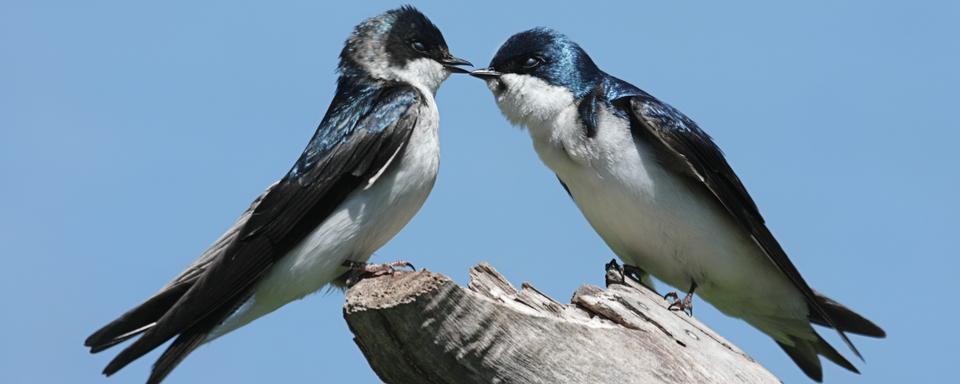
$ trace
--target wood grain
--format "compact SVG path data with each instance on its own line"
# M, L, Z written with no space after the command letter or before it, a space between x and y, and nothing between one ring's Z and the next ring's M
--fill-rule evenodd
M779 383L778 379L735 346L693 318L667 309L668 303L656 293L629 279L623 279L618 266L613 263L607 267L607 289L585 284L576 290L570 304L562 304L524 283L518 291L490 265L480 264L471 269L468 287L462 288L445 276L427 271L401 272L361 281L347 292L344 316L361 350L375 372L388 383Z

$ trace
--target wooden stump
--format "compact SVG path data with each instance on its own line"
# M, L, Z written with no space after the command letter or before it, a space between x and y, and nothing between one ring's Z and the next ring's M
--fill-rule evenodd
M693 318L667 309L667 302L656 293L629 279L624 279L614 262L607 270L608 289L585 284L576 290L570 304L562 304L544 295L526 283L518 291L490 265L480 264L471 269L468 288L460 287L445 276L427 271L401 272L361 281L347 292L344 315L359 347L375 372L388 383L779 383L778 379L739 349Z

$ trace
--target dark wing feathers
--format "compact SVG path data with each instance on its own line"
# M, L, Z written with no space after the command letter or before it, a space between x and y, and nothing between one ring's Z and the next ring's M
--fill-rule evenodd
M631 115L635 133L651 142L658 143L661 150L675 161L674 166L679 164L681 171L700 181L716 198L721 204L752 236L754 240L777 267L803 294L814 316L836 330L847 345L857 356L862 358L859 352L846 335L842 326L834 321L795 267L767 227L756 205L712 139L691 120L675 109L640 90L640 93L614 101Z
M821 304L829 315L833 322L837 324L847 332L868 336L881 338L886 336L885 331L869 320L863 317L852 310L815 290L813 291ZM811 322L821 325L828 326L827 320L822 318L816 313L811 313L810 318Z
M812 341L795 338L792 339L793 345L788 345L777 341L777 343L806 375L816 382L822 382L822 367L819 358L819 354L838 365L854 373L859 373L855 366L845 358L828 343L817 334L817 340Z
M132 309L94 333L85 340L85 345L91 348L91 353L96 353L122 342L141 333L151 326L158 319L191 287L192 283L181 283L170 287L156 294L140 305Z
M249 296L252 287L274 263L330 214L353 191L386 166L394 155L402 151L417 121L416 105L422 100L419 91L409 86L397 84L389 87L352 90L350 96L340 89L329 110L307 148L287 175L259 198L229 240L216 257L200 260L180 277L189 277L190 286L182 293L176 284L167 287L176 302L150 306L149 316L141 316L139 323L152 324L143 335L119 354L104 370L104 374L111 374L175 336L180 335L155 365L151 381L159 381ZM88 345L117 344L115 338L131 326L111 327L112 323L88 339Z
M158 384L188 355L206 339L208 333L239 306L243 303L241 301L229 306L223 306L214 313L208 316L195 325L180 333L177 337L167 348L154 364L146 384Z
M248 220L253 211L259 204L263 197L275 187L275 183L259 196L227 231L206 250L197 260L151 298L94 333L85 342L85 346L91 347L91 353L96 353L122 342L139 334L151 327L162 315L168 311L205 271L214 260L218 259L227 246L235 240L239 231Z

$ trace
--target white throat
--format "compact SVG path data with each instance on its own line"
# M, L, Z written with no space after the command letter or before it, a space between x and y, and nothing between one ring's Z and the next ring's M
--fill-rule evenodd
M544 134L547 132L533 132L540 128L549 126L556 118L575 104L574 94L564 87L552 85L541 79L529 75L503 74L497 79L487 81L488 86L494 94L497 104L504 115L511 123L530 129L532 135Z
M400 68L390 66L384 63L362 62L372 77L409 83L416 87L429 92L431 95L435 95L440 85L451 73L438 62L432 59L426 58L419 58L410 61L404 66Z

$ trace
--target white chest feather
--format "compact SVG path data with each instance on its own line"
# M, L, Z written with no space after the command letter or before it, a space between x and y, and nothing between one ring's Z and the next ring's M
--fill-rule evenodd
M347 270L341 266L345 260L364 262L403 228L422 206L433 187L439 168L438 112L431 93L424 93L427 100L420 108L418 123L402 153L396 154L385 168L370 179L365 187L354 192L315 229L281 259L255 287L253 296L207 339L212 340L278 308L291 301L301 298L322 288Z
M569 91L528 76L500 77L506 87L490 81L501 110L511 122L527 127L539 157L567 185L575 202L589 222L615 253L626 262L637 266L679 289L688 289L692 282L699 284L698 292L726 312L745 317L749 311L772 312L782 310L778 302L790 305L803 300L770 300L769 296L793 299L797 293L786 279L776 278L779 273L746 233L738 227L719 205L687 179L673 173L658 161L656 151L634 138L627 121L602 108L598 113L598 129L595 137L587 138L584 127L580 123L575 99ZM757 294L768 295L765 300L749 300ZM805 307L798 306L789 310L804 313ZM729 303L732 297L748 302ZM756 279L755 276L774 276L768 279Z
M316 229L311 233L273 268L270 276L261 283L257 295L266 295L296 298L315 291L335 278L344 270L339 266L346 260L364 262L378 249L399 232L422 206L433 186L439 167L438 115L432 101L421 108L421 114L418 123L402 153L396 155L384 169L370 179L364 189L354 192Z

